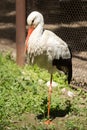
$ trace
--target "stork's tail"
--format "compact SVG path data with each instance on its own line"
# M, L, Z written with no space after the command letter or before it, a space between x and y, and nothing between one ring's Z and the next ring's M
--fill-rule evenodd
M72 62L71 59L66 67L67 67L67 73L66 73L68 76L68 81L69 85L72 78Z
M53 62L53 66L54 64L57 68L57 69L62 71L67 75L68 79L68 81L69 85L72 78L72 58L66 59L59 58L61 59L57 60L59 59L54 59Z

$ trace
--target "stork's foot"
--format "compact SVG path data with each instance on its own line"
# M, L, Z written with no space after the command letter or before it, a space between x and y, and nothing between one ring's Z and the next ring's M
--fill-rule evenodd
M50 120L47 120L43 123L46 125L53 125L52 120L48 119Z
M52 82L52 87L57 87L58 85L58 83L53 81ZM49 81L46 83L47 87L50 87L50 81Z

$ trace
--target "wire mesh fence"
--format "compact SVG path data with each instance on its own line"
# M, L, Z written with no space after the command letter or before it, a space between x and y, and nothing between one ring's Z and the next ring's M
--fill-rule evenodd
M43 15L45 19L46 28L49 28L53 31L65 41L68 43L72 51L73 61L73 76L72 83L74 83L78 85L85 86L87 87L87 0L48 0L50 1L44 0L27 0L27 16L31 11L35 10L40 11ZM53 27L54 25L54 29Z

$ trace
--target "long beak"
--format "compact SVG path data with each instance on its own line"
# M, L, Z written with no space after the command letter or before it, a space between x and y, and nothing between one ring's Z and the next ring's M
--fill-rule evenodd
M34 27L32 25L30 28L29 26L28 32L25 43L25 54L26 54L28 47L28 41L30 36L34 29Z

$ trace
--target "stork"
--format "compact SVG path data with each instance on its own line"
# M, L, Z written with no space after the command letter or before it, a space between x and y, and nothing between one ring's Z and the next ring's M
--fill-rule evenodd
M29 26L28 34L25 43L25 52L27 52L29 58L29 62L32 64L37 64L38 66L46 68L51 75L50 80L49 94L48 109L48 118L50 115L50 101L52 89L52 76L54 71L55 73L55 70L60 70L64 72L67 75L68 83L70 83L72 76L72 57L71 52L66 42L64 41L54 33L52 31L48 30L44 30L44 19L42 14L36 11L32 11L27 18L27 22ZM57 69L54 69L55 68Z

